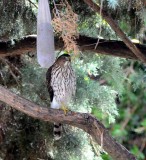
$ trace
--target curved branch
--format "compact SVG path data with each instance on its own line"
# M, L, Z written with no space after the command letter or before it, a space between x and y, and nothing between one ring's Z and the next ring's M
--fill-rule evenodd
M101 54L114 56L118 57L134 59L134 60L138 60L138 59L127 47L122 41L110 40L100 39L98 45L98 46L95 50L95 46L98 40L98 39L90 37L84 36L79 36L79 37L77 40L77 44L79 47L80 51L89 51L93 53L97 53ZM4 42L0 42L0 58L3 58L8 56L12 56L26 54L30 52L36 52L36 36L29 36L22 38L20 41L14 40L16 45L12 46L10 41ZM55 38L55 49L58 50L62 49L63 44L64 45L62 40L57 38ZM146 58L146 46L144 45L139 44L135 44L137 48L141 51L144 57Z
M130 40L125 34L119 27L117 23L110 17L106 11L102 10L101 16L103 17L111 27L121 39L132 52L143 62L146 63L146 58L141 52ZM84 0L84 2L90 6L94 11L100 14L100 12L101 8L95 3L91 0Z
M94 140L95 140L100 146L102 137L103 137L103 141L102 142L103 148L113 159L117 160L136 160L136 158L125 148L109 135L109 133L102 123L100 122L94 117L90 114L84 113L71 112L73 111L68 112L67 115L64 115L64 112L60 110L57 110L49 108L42 107L19 96L15 94L1 86L0 87L0 101L4 102L14 108L30 116L44 121L55 122L65 123L82 129L86 132L91 135Z

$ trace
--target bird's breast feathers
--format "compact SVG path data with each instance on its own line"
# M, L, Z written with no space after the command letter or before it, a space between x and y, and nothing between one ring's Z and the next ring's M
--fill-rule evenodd
M54 93L54 98L55 98L57 102L61 102L66 103L70 101L72 97L75 93L76 87L76 79L75 74L71 66L66 66L68 67L60 68L62 67L54 69L52 73L51 85L53 89Z

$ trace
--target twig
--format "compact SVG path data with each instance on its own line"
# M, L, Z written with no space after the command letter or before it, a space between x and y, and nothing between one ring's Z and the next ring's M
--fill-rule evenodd
M99 16L100 14L100 23L99 36L101 35L102 27L101 29L102 22L101 24L102 18L101 17L103 6L103 0L101 0L101 4L100 11ZM99 39L100 41L99 37L98 40L95 46L95 50L96 49L99 43Z
M30 0L28 0L28 1L38 9L38 6Z
M146 139L144 138L141 145L140 150L142 152L146 146Z
M82 129L86 132L91 135L91 136L95 141L97 143L100 145L101 141L100 134L98 130L99 128L101 133L102 131L103 133L103 149L115 160L136 160L136 159L128 150L109 135L109 133L102 123L100 122L94 117L91 114L74 112L70 111L65 116L62 110L53 109L49 109L45 107L42 107L19 96L1 86L0 87L0 101L1 101L22 112L34 118L35 118L48 122L52 122L63 123L71 125Z
M60 19L60 15L56 5L55 1L53 0L54 5L56 12L56 13Z
M101 150L97 148L95 143L91 137L88 139L90 139L90 143L97 157L98 156L99 156L101 151L99 151Z
M135 107L130 110L129 111L129 115L124 121L121 125L121 131L125 129L125 128L129 122L131 118L137 109L138 107L138 105L135 106Z
M19 75L22 75L21 71L12 63L10 62L6 59L4 59L4 60L9 67L14 69L18 74L19 72Z
M2 83L3 81L4 86L6 86L6 84L4 76L1 70L0 72L0 76L2 79Z
M20 85L19 81L18 83L18 78L17 78L12 69L12 65L14 69L20 74L22 73L12 64L5 59L2 59L0 58L4 64L5 63L7 65L10 72L10 73L15 80L19 87Z

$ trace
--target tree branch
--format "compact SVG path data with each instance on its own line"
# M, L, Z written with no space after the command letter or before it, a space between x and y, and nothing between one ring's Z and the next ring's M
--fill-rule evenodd
M65 123L82 129L86 132L91 135L94 140L100 145L101 143L101 136L103 136L103 148L113 159L117 160L136 160L136 158L125 148L109 135L109 133L106 129L101 122L100 122L90 114L73 112L71 111L66 114L68 115L64 115L64 112L60 110L51 109L51 108L42 107L19 96L15 94L1 86L0 87L0 101L4 102L14 108L30 116L44 121L53 122Z
M137 57L143 62L146 63L146 58L141 52L130 40L125 34L119 27L117 23L109 16L107 12L102 9L101 15L111 27L121 39L126 45L136 56ZM91 0L84 0L84 2L90 6L93 10L99 14L100 14L100 12L101 8L95 3Z
M38 7L35 3L30 0L28 0L34 7L38 9Z
M103 39L99 41L98 47L95 50L95 46L96 44L98 39L84 36L79 36L79 37L77 40L77 45L78 45L80 50L83 51L89 51L93 53L97 53L101 54L114 56L118 57L134 59L134 60L138 60L138 59L127 47L122 41L106 40ZM24 54L31 52L36 52L36 36L27 36L20 40L21 41L13 40L15 41L15 45L13 46L10 45L10 41L4 42L0 42L0 58L3 58L8 56L12 56ZM62 49L63 44L64 45L62 40L57 38L55 38L55 46L56 50ZM141 51L144 57L146 57L146 46L144 45L136 44L137 48Z

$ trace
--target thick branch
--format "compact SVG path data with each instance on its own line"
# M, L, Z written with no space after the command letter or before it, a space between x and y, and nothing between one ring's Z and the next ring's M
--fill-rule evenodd
M65 123L72 125L82 129L91 135L94 140L100 145L101 143L102 136L103 138L103 149L108 152L111 157L116 160L136 160L136 158L125 148L109 135L109 133L103 125L95 118L92 115L84 113L71 112L71 111L66 115L64 115L63 111L59 110L45 108L31 102L15 94L1 86L0 87L0 101L4 102L14 108L30 116L44 121Z
M130 40L131 39L128 39L124 32L120 29L117 23L109 16L107 12L102 9L101 15L107 22L116 33L127 46L141 61L145 63L146 62L146 58L141 52ZM99 13L100 15L100 12L101 8L95 3L91 0L84 0L84 2L88 4L94 11Z
M120 57L133 59L138 60L138 59L127 47L122 41L104 40L100 40L97 48L95 49L94 49L97 42L97 39L89 37L83 36L79 36L79 37L77 40L77 45L78 45L80 50L83 51L88 51L96 53L114 56ZM36 52L36 36L33 37L31 36L23 38L19 41L16 41L15 39L15 46L11 46L10 43L10 41L6 42L0 42L0 58L2 58L8 56L12 56L16 55L25 54L29 52ZM63 43L63 42L61 39L55 38L55 44L56 50L62 49ZM146 56L146 46L138 44L136 45L142 53L145 58Z

